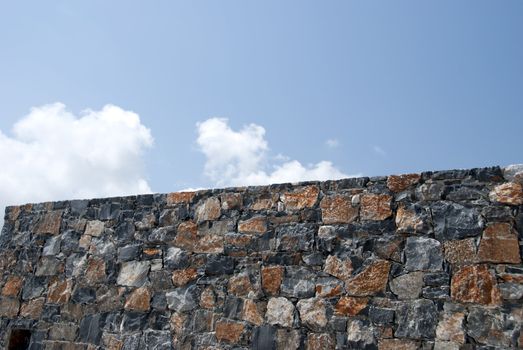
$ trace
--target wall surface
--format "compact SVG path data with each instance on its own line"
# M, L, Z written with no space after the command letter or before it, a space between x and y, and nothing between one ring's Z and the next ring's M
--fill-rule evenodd
M478 169L430 172L419 174L204 191L36 204L8 208L0 241L0 348L5 349L22 334L30 338L30 349L430 349L499 349L523 347L523 268L521 258L523 238L523 171L523 167Z

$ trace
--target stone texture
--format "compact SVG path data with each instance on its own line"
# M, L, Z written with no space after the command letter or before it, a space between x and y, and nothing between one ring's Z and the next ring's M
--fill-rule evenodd
M191 286L182 287L166 293L167 302L170 309L180 312L184 312L192 310L198 306L199 296L197 287L194 285L189 285Z
M477 263L475 239L470 237L469 239L457 240L448 241L444 242L444 252L445 260L454 265L463 265Z
M286 210L298 210L311 207L315 205L317 201L319 193L319 188L316 186L306 186L295 190L291 192L288 192L282 195L282 201L285 206Z
M134 290L126 299L124 307L127 310L131 310L145 312L149 310L150 308L151 293L149 287L141 287Z
M465 266L460 269L452 276L451 285L451 299L464 303L474 303L486 305L496 305L501 303L501 296L495 278L489 271L487 265L474 265L470 266Z
M297 350L300 346L301 340L301 336L299 330L279 329L276 332L276 350Z
M465 343L465 335L464 324L465 314L461 312L457 312L453 313L444 313L442 318L439 322L436 329L436 338L440 341L446 341L461 344Z
M347 342L348 348L353 349L376 349L376 340L373 327L371 327L368 321L359 319L350 319L347 325Z
M9 276L5 284L2 289L1 295L4 296L16 297L19 293L22 287L23 282L23 278L20 276L13 275Z
M259 326L263 324L264 320L264 318L262 314L259 309L258 305L252 300L250 299L245 299L243 303L242 315L241 316L242 320L246 321Z
M359 211L358 207L353 207L351 197L344 195L331 195L323 198L320 203L320 206L322 214L322 222L325 224L336 224L349 223L357 219Z
M46 213L38 219L35 229L35 233L40 234L46 234L55 235L59 234L60 229L62 220L62 211L51 211Z
M491 201L505 204L514 205L519 205L523 204L523 186L519 183L509 182L497 186L489 193L489 197Z
M207 231L198 232L198 227L195 223L189 221L183 222L178 226L177 235L175 238L174 245L190 252L199 253L222 253L224 250L224 239L222 235Z
M405 268L410 271L424 270L425 271L434 271L441 270L443 260L440 242L434 239L425 237L408 237L406 242L405 251L405 255L406 261Z
M440 201L431 205L432 220L434 224L435 238L441 240L455 240L478 235L481 233L483 226L483 222L478 209L451 202Z
M379 350L418 350L419 348L419 343L413 340L403 339L383 339L379 341Z
M267 230L267 221L266 217L260 216L256 216L246 220L238 222L238 231L242 233L253 234L264 234Z
M362 220L382 220L386 219L392 215L392 211L390 205L392 199L391 196L384 194L366 194L361 197L361 204L360 215Z
M236 343L239 341L242 334L244 330L244 326L242 323L231 321L225 320L221 320L216 323L216 338L221 342Z
M353 270L351 260L342 260L333 255L329 255L325 261L324 271L329 274L344 281L348 281L350 278Z
M18 300L16 299L5 297L1 297L0 300L0 317L4 317L13 318L17 316L19 311L20 305Z
M437 324L437 309L432 301L423 299L409 301L404 303L397 309L396 316L397 327L394 336L400 338L408 338L415 339L432 338L434 337Z
M175 287L179 287L184 286L190 282L195 280L198 276L198 271L194 268L189 268L185 269L182 269L173 271L172 276L172 280L173 284Z
M303 299L299 300L297 304L297 308L299 312L300 318L303 324L312 330L319 330L325 327L328 322L326 310L326 304L324 300L320 298L312 298L308 299Z
M98 237L103 233L104 227L104 222L97 220L91 220L93 221L88 221L86 225L84 234L87 235L91 236Z
M347 316L354 316L360 313L368 304L369 298L363 297L354 297L342 296L339 300L335 306L335 313L340 315Z
M466 327L468 336L472 337L477 343L502 348L515 348L515 340L518 334L521 323L521 317L515 317L494 309L489 309L474 307L470 311L467 317Z
M388 276L391 264L390 262L383 260L376 260L371 263L355 276L347 281L346 287L348 294L356 296L363 296L372 295L385 290L388 280Z
M134 287L141 287L147 280L148 273L150 268L150 263L146 261L132 261L123 263L118 276L117 283L119 285Z
M58 280L50 284L47 296L47 302L53 304L64 304L68 302L70 298L72 290L73 285L72 280L68 280L62 281Z
M20 308L20 317L25 318L27 318L35 320L40 318L41 317L45 301L45 298L41 297L41 298L34 299L22 304Z
M421 293L422 289L424 285L423 281L424 273L419 271L402 275L391 280L390 284L390 288L393 293L400 299L415 299L419 297Z
M428 230L426 221L425 217L428 216L424 213L422 214L420 213L422 209L415 210L414 208L409 208L404 206L400 206L397 211L395 221L397 227L397 231L401 233L407 233L424 232Z
M334 338L331 334L327 333L309 333L307 337L305 348L307 350L334 350L336 346L336 343Z
M214 220L218 219L221 214L221 205L219 199L214 197L210 197L198 205L196 209L196 218L198 223L205 221Z
M246 296L250 293L254 292L254 288L252 284L248 274L243 273L241 274L235 275L230 278L228 284L228 292L234 295L239 296Z
M279 297L275 298L270 298L267 305L267 309L265 317L268 323L272 325L279 325L283 327L292 327L294 320L294 312L295 308L293 304L287 299L283 297Z
M282 282L284 270L282 266L264 266L261 270L262 283L262 287L265 292L270 295L275 295L279 292L280 286Z
M488 226L487 226L483 233L477 254L479 262L487 262L502 263L517 264L521 263L519 244L518 240L517 233L513 228L511 224L505 223L494 223Z
M387 178L387 187L393 192L399 192L403 191L412 186L418 183L420 179L420 174L404 174L402 175L392 175Z
M195 195L195 192L173 192L175 193L170 193L166 195L166 203L169 205L173 205L183 203L190 203L193 199Z

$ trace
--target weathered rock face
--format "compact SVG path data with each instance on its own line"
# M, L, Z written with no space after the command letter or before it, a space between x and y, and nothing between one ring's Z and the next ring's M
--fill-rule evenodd
M8 348L12 329L28 329L31 334L31 349L100 349L123 350L152 349L285 349L494 349L523 347L523 268L521 257L523 242L523 166L504 168L499 167L280 185L36 204L7 208L0 243L0 349Z

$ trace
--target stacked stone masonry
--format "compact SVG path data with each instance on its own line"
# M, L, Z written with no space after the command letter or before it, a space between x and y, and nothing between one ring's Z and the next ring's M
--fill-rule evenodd
M7 207L0 243L0 348L6 350L17 333L30 334L29 349L355 349L502 349L523 347L523 267L521 257L523 238L523 166L514 166L503 169L499 167L329 181L87 200L78 200Z

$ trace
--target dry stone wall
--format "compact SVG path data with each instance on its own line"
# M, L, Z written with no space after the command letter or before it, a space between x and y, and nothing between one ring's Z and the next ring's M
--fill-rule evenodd
M523 167L487 168L267 186L32 204L7 208L0 244L0 348L42 349L424 349L499 349L523 347L523 268L521 258L523 235Z

